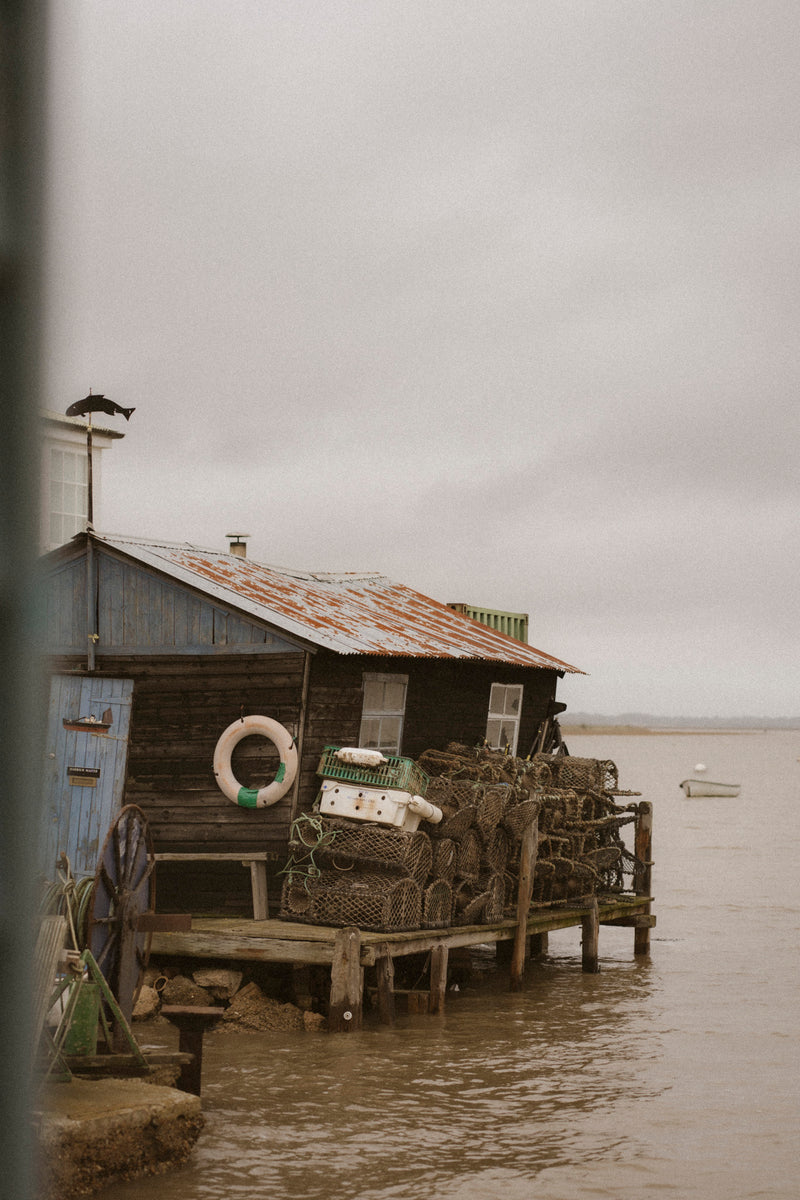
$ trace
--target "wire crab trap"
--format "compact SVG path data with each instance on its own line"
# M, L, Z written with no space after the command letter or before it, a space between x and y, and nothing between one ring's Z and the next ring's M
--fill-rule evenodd
M507 808L504 813L502 823L512 842L519 842L529 826L539 815L542 805L542 798L524 800Z
M423 893L422 926L426 928L445 928L450 927L453 898L452 888L449 882L439 878L429 885Z
M354 865L367 871L406 875L422 885L429 876L433 861L433 851L430 839L424 831L407 832L369 823L358 823L336 818L325 818L324 825L326 834L331 834L318 848L317 855L325 865L348 869ZM308 834L302 829L299 835L301 840Z
M486 839L491 835L501 822L506 809L516 798L516 789L506 784L497 784L484 788L481 796L477 799L475 823L482 836Z
M490 872L504 873L508 863L510 851L510 837L503 826L498 826L483 844L481 859L481 869L485 868Z
M456 875L463 878L474 878L478 876L481 867L482 847L480 837L475 829L469 829L457 843L456 862Z
M287 876L282 889L280 915L283 920L336 927L355 926L361 929L388 932L419 929L422 921L422 890L415 881L407 877L377 875L365 872L342 873L325 871L319 877L300 880Z
M618 788L618 769L613 761L588 758L580 758L567 755L535 756L550 768L553 786L560 788L573 788L580 791L616 792Z
M462 880L456 887L453 894L453 924L458 926L480 924L491 924L503 919L506 892L504 875L498 872L478 880Z
M460 840L474 824L475 812L474 807L466 807L460 810L455 811L442 822L437 831L440 837Z
M432 844L433 848L433 858L431 873L434 879L452 883L456 873L457 857L457 843L449 838L436 839Z

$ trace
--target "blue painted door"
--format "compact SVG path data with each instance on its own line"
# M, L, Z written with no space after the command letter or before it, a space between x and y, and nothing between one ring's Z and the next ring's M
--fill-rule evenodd
M39 850L39 870L47 880L56 879L56 865L61 852L66 853L76 879L95 874L100 852L108 830L121 808L124 788L133 685L133 680L82 678L55 675L51 682L45 771L46 789L43 826Z

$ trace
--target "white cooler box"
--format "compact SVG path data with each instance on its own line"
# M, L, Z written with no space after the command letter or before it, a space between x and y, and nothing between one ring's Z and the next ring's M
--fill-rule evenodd
M373 788L324 778L321 787L319 810L321 815L345 817L356 820L376 822L409 832L415 831L423 819L437 825L442 820L442 811L421 797L402 790Z

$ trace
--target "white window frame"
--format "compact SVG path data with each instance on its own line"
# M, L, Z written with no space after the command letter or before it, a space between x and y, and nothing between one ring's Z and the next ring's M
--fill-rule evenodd
M364 673L361 678L364 696L358 746L368 745L390 755L400 755L402 744L405 710L407 698L408 674ZM402 685L402 707L372 704L368 707L367 684L383 684ZM396 724L397 734L396 738L387 736L383 738L381 727L384 717ZM366 728L367 722L378 722L378 732L377 739L367 740Z
M491 683L487 718L486 741L491 748L505 750L507 742L511 756L516 756L522 710L524 689L522 684L497 683ZM509 728L514 732L510 740L501 734L509 732ZM501 726L499 731L495 732L493 726L499 721ZM518 698L516 713L513 708L514 696Z
M47 511L48 527L48 541L50 545L62 545L86 527L88 508L88 470L86 449L63 445L52 445L49 449ZM68 462L72 471L64 470Z

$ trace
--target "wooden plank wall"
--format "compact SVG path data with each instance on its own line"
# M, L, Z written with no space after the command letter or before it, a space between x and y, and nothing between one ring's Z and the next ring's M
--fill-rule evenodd
M409 678L402 750L405 757L417 758L427 748L443 749L451 740L473 745L485 735L491 683L523 683L523 709L518 753L527 755L539 724L547 716L549 703L554 698L558 676L555 671L470 661L361 656L340 656L320 650L313 659L305 743L302 797L307 794L315 764L325 744L358 744L362 698L362 675L366 672L406 674Z
M299 718L303 663L303 654L267 654L255 656L205 657L102 658L98 674L134 679L133 706L127 776L124 801L139 805L145 813L158 851L201 850L219 852L285 847L291 808L291 794L267 809L248 810L231 803L221 794L212 772L215 746L224 729L240 716L256 713L270 716L294 731ZM274 775L279 761L270 744L250 737L234 752L233 766L242 786L262 784Z
M96 675L134 679L133 706L124 802L138 804L145 813L158 852L237 852L271 850L283 866L292 816L292 792L268 809L248 810L231 803L220 793L213 775L213 751L223 730L240 716L255 713L271 716L296 734L300 724L304 655L266 653L258 655L101 657ZM451 741L473 743L484 735L491 682L524 683L520 754L526 752L555 692L556 672L471 662L347 656L320 651L312 658L299 790L299 811L310 810L321 783L315 773L325 744L357 744L362 708L362 675L365 671L408 674L409 684L403 753L415 759L427 748L443 748ZM237 862L210 866L163 864L159 867L158 906L162 910L224 911L236 903L246 916L249 899L249 875ZM233 754L234 773L242 786L260 786L273 777L278 765L271 745L250 737ZM56 659L50 667L61 674L85 666L85 659ZM269 891L274 906L281 880L272 874Z

